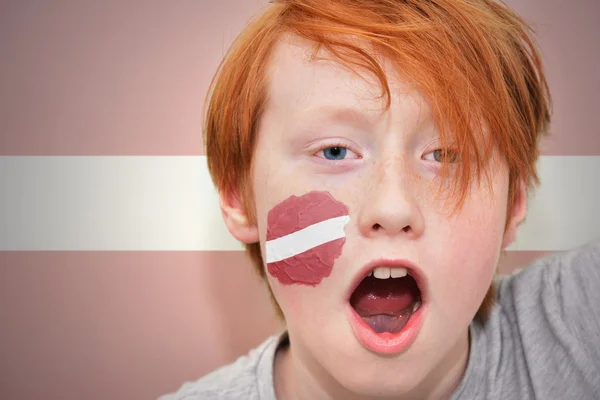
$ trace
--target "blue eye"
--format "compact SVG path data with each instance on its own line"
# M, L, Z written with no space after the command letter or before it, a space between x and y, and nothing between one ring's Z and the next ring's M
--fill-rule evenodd
M343 147L336 146L334 147L329 147L322 150L325 158L331 160L341 160L345 158L347 153L347 149Z

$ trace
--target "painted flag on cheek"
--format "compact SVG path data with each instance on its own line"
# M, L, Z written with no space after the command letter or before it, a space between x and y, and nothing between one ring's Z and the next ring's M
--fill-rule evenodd
M297 284L315 286L331 274L335 260L340 256L345 240L345 225L349 222L348 207L336 200L327 192L314 191L301 196L292 196L277 205L269 212L265 251L265 255L268 272L282 284L286 285Z

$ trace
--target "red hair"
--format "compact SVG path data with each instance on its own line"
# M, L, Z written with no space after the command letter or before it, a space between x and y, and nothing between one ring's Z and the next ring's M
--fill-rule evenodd
M378 59L381 55L391 62L428 102L439 130L442 147L450 144L457 150L460 159L450 194L458 209L465 198L472 179L480 179L493 149L497 149L509 167L509 208L522 180L531 188L539 183L536 167L539 139L547 131L550 120L550 96L538 51L527 23L507 7L490 0L281 0L269 5L238 37L225 56L212 82L208 96L205 132L205 143L209 170L219 191L239 197L250 219L255 219L250 174L259 121L267 99L266 70L273 48L284 35L293 34L314 43L314 56L323 48L336 61L358 73L365 72L374 75L381 85L387 108L391 100L387 77ZM246 244L248 253L259 274L266 279L260 243ZM479 317L486 317L493 303L494 289L492 285L478 313Z

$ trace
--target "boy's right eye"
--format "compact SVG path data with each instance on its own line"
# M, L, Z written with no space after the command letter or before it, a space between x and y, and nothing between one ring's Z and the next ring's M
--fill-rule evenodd
M339 160L345 158L347 152L347 148L341 147L335 146L337 147L330 147L323 149L323 154L325 158L332 160Z
M354 159L359 158L353 151L343 146L338 145L334 146L331 146L320 149L316 154L319 157L324 158L328 160L337 161L342 160L348 158Z

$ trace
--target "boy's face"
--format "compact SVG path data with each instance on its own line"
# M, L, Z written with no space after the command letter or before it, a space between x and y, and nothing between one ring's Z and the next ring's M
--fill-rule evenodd
M418 93L408 88L388 66L386 70L393 97L390 109L383 114L384 99L378 97L382 90L374 77L369 84L336 62L307 60L311 47L297 39L277 45L269 68L268 100L259 130L252 171L258 232L264 256L270 210L293 195L300 196L317 191L325 192L348 209L349 222L344 226L345 241L329 275L316 284L286 283L268 273L269 283L284 314L291 341L295 368L305 371L319 385L340 386L362 394L381 395L412 391L424 386L433 388L459 378L464 369L468 350L468 327L490 286L502 247L508 245L510 235L504 229L507 216L508 168L498 158L489 164L492 170L491 191L485 180L472 185L463 207L450 218L448 213L454 204L436 197L440 164L438 136L427 105ZM413 321L397 334L375 334L359 323L349 297L358 283L377 265L408 268L417 278L422 303Z

